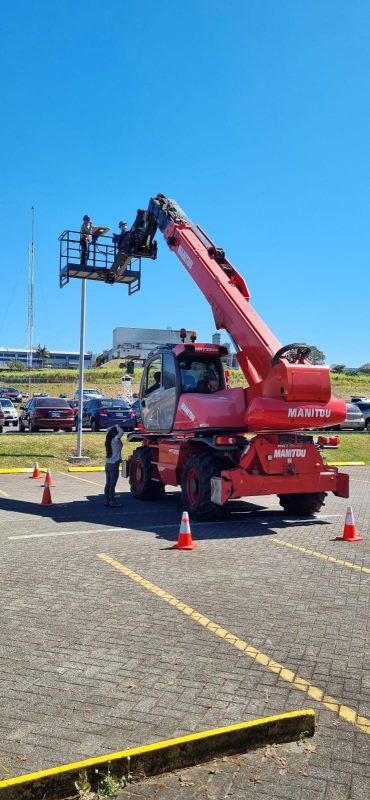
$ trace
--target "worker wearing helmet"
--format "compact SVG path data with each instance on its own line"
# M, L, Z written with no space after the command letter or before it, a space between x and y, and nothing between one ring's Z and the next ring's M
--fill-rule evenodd
M84 266L86 265L89 257L89 250L91 238L92 228L92 222L90 217L86 213L83 217L83 221L80 230L80 264Z
M114 239L116 243L118 252L124 250L125 250L125 244L127 243L128 235L129 231L128 230L127 222L122 220L118 223L119 233L114 236Z

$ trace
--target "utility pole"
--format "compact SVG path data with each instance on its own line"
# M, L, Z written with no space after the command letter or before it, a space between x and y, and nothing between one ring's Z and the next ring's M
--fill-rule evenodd
M35 214L35 209L33 205L31 209L32 218L31 231L32 231L31 242L28 249L29 253L28 278L28 358L29 380L29 392L31 388L31 376L33 352L32 353L33 345L34 310L34 276L35 254L34 234Z
M86 279L82 279L81 286L81 306L80 329L80 344L79 367L79 390L77 422L77 458L82 459L82 417L83 401L84 379L84 361L85 339L85 325L86 303Z

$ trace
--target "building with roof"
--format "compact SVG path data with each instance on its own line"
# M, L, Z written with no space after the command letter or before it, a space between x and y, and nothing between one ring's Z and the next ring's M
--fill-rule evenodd
M62 369L75 369L79 367L79 351L62 351L48 350L50 356L45 363L37 354L38 347L32 348L32 367L35 369L43 368ZM28 349L18 348L0 348L0 367L6 367L8 363L15 360L19 361L28 366L29 362L29 353ZM84 361L85 369L89 369L94 365L96 356L90 352L84 353Z

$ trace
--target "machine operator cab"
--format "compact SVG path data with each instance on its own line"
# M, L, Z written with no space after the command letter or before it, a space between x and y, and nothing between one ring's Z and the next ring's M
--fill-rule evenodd
M222 362L219 354L220 346L185 344L175 346L171 345L161 351L154 351L148 359L143 373L140 391L141 409L142 420L145 431L152 432L159 431L167 433L172 432L180 400L185 395L211 395L226 388ZM191 398L184 397L184 403ZM206 348L211 349L209 353Z

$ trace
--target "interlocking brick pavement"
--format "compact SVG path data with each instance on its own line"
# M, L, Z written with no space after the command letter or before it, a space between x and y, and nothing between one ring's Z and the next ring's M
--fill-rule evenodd
M200 548L190 553L170 549L177 538L182 510L178 491L169 492L163 501L143 503L132 500L123 481L123 509L104 509L102 501L103 475L91 473L78 480L71 475L54 475L53 506L42 508L40 483L25 476L0 476L0 601L0 778L4 778L184 734L304 707L316 708L318 729L312 742L276 748L217 763L214 773L209 765L131 786L127 791L133 797L174 797L174 786L178 797L284 797L358 800L370 795L370 737L269 669L97 557L103 552L159 587L361 715L370 719L369 575L274 543L274 537L370 568L370 468L351 468L351 500L358 531L366 541L351 545L335 541L335 536L342 533L347 501L330 495L320 516L303 521L283 515L275 497L235 503L225 520L191 525Z

